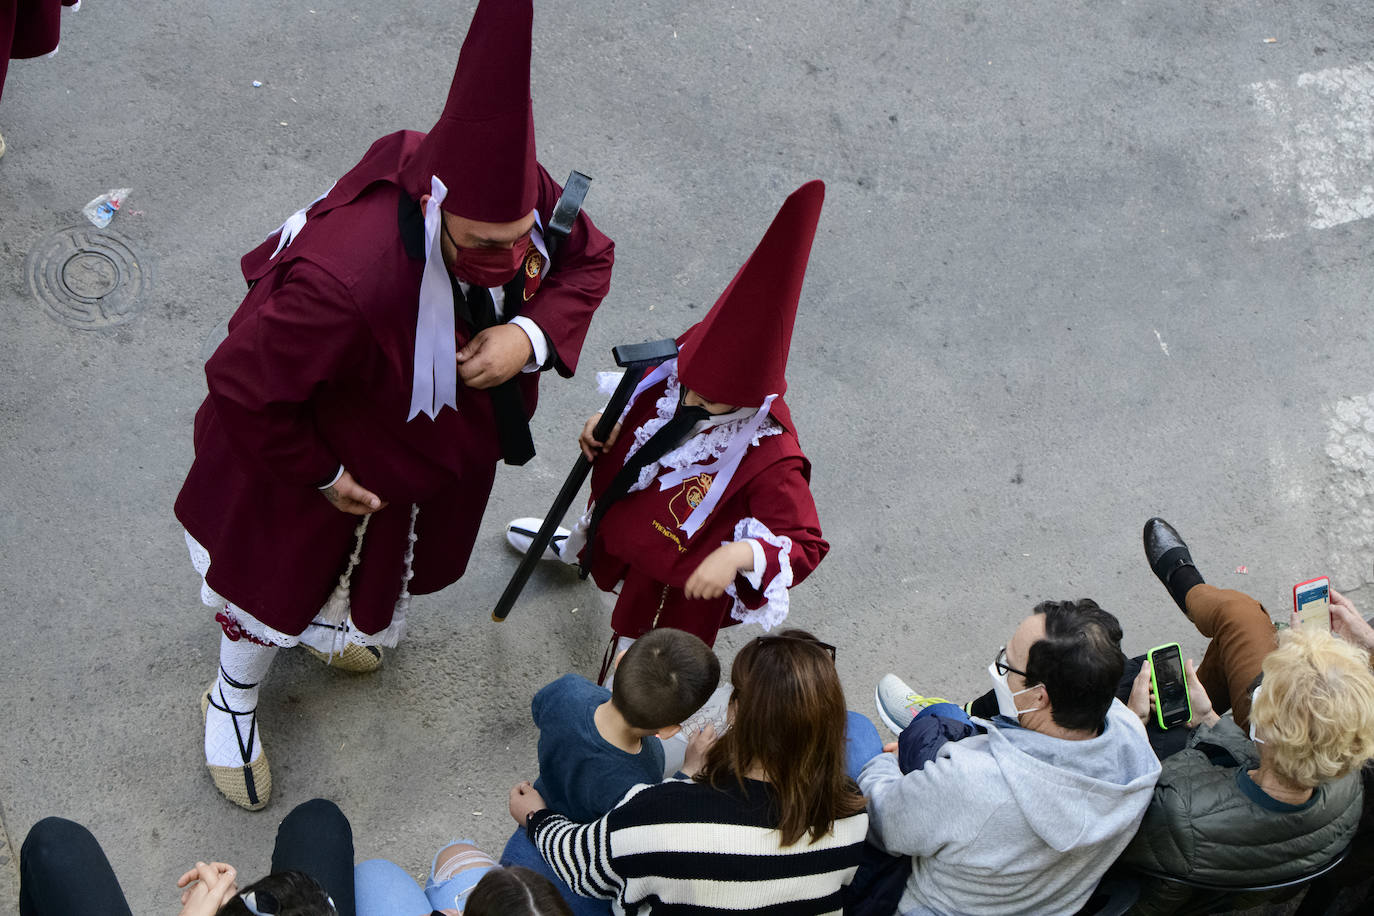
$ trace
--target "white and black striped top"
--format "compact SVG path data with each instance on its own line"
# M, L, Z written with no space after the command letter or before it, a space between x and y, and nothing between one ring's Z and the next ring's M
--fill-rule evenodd
M690 916L744 912L781 916L816 916L841 913L841 888L850 882L859 863L868 824L865 812L836 821L830 833L811 844L808 833L791 846L781 846L775 806L767 783L747 779L743 788L733 781L718 789L680 779L659 784L637 786L609 813L596 822L580 824L547 810L534 813L529 821L529 836L557 874L580 894L616 901L614 911L639 916Z

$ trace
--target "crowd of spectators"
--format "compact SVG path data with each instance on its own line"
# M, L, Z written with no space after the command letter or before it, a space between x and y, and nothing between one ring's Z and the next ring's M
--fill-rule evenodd
M240 889L232 866L200 862L181 876L182 916L326 914L357 916L770 913L945 914L1090 912L1095 892L1109 871L1143 876L1132 913L1171 914L1187 908L1195 884L1242 888L1298 880L1323 868L1374 832L1365 801L1374 757L1374 631L1344 595L1331 592L1332 631L1278 627L1253 597L1206 584L1182 536L1158 518L1143 533L1148 563L1191 624L1210 640L1200 665L1184 664L1191 717L1183 727L1160 727L1148 657L1126 658L1120 620L1093 600L1043 602L1019 623L989 665L990 691L963 705L918 695L892 674L875 691L879 716L899 737L885 745L869 718L847 709L831 646L795 628L755 638L736 654L725 685L715 653L691 633L655 629L620 655L608 688L569 674L537 691L531 709L540 731L538 779L511 788L508 808L518 828L498 858L461 839L438 850L423 889L397 864L375 858L354 866L352 830L335 804L318 799L294 809L281 824L268 877ZM130 912L108 861L86 828L57 817L37 823L21 849L21 916L79 912L122 916ZM661 745L691 722L681 765Z

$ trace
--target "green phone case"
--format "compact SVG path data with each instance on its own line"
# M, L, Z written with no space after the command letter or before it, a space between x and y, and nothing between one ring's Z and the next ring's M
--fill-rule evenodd
M1183 662L1181 648L1178 643L1170 643L1152 648L1147 655L1147 662L1150 666L1151 678L1151 684L1156 698L1160 697L1160 692L1154 665L1154 656L1156 652L1173 648L1179 650L1180 668L1184 677L1184 704L1189 714L1182 724L1192 720L1191 700L1187 687L1187 680L1186 671L1183 671ZM1162 730L1168 730L1170 726L1165 725L1163 718L1162 704L1155 702L1155 715L1157 723Z

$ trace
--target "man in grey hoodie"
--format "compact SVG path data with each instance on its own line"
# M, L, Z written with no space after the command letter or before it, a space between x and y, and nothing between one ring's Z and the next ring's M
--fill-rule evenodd
M1089 599L1076 602L1043 602L1023 621L989 668L1000 714L989 720L974 719L987 733L944 745L934 760L903 776L892 753L879 754L864 766L857 781L869 800L869 839L895 855L912 855L913 867L898 908L902 916L937 914L1073 914L1086 903L1099 879L1133 836L1150 801L1160 769L1140 720L1113 696L1125 664L1118 620Z

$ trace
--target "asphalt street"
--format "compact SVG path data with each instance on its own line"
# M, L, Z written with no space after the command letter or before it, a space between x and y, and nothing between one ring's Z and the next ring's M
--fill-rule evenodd
M612 345L673 335L702 317L793 188L815 177L829 186L792 347L788 391L832 554L792 595L792 621L834 644L851 707L870 715L877 678L895 670L922 692L964 699L989 687L985 667L1036 601L1093 596L1124 621L1128 653L1177 639L1195 659L1205 646L1151 575L1139 546L1143 521L1160 514L1182 530L1208 582L1253 593L1278 615L1291 603L1291 584L1324 573L1374 613L1374 376L1369 343L1374 267L1374 9L1362 3L1162 0L719 2L537 2L533 88L540 159L557 178L576 168L595 177L586 209L618 245L613 288L594 321L575 380L546 379L533 431L539 454L525 469L501 469L469 573L445 592L415 600L408 639L373 677L342 676L295 652L277 660L259 715L276 782L271 807L248 814L218 796L203 768L197 696L214 675L218 637L170 507L192 458L191 420L204 394L203 359L244 292L237 259L351 166L374 138L400 128L427 129L439 113L474 2L90 0L64 23L57 57L12 63L0 115L9 150L0 165L0 806L13 850L35 820L54 813L86 822L108 851L136 913L175 913L175 878L197 858L234 862L245 877L264 872L277 822L295 803L323 794L352 817L359 859L384 855L419 875L439 844L463 835L496 852L511 830L506 790L535 773L532 691L569 669L594 676L609 619L598 591L565 569L541 569L507 623L488 616L517 559L501 538L508 519L541 513L562 483ZM81 205L118 186L133 192L104 234L83 220ZM48 301L64 264L71 288L109 292L103 305ZM0 846L0 914L15 910L14 855ZM71 242L106 252L68 265ZM726 664L749 631L720 639Z

